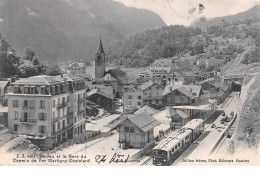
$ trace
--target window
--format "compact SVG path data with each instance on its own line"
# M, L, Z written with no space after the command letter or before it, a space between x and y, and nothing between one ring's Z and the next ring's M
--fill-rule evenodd
M151 87L149 87L149 90L151 90Z
M14 124L14 131L17 132L19 127L19 125L18 124Z
M129 129L130 131L129 127L125 127L125 132L129 133Z
M18 100L13 100L13 107L19 107L19 103Z
M156 104L159 104L159 100L156 100Z
M176 81L178 81L178 78L173 79Z
M39 113L38 116L38 120L43 121L45 121L47 119L46 114L47 113Z
M28 101L26 100L24 100L23 107L28 107Z
M18 120L18 112L16 111L14 111L14 120Z
M178 147L180 147L180 143L179 142Z
M18 93L18 87L14 87L14 93Z
M138 99L142 99L142 97L140 96L138 96Z
M130 133L134 133L134 127L130 127Z
M52 103L53 109L55 106L55 100L53 100Z
M40 103L40 108L43 109L45 108L45 101L41 100Z
M24 94L28 94L28 87L24 87Z
M128 95L128 99L132 99L132 95Z
M46 126L41 125L39 126L38 127L38 132L41 133L46 133Z
M178 95L179 95L179 92L177 90L175 94Z
M131 105L131 101L128 101L128 105Z
M53 111L53 113L52 117L55 118L55 111Z
M58 121L57 129L59 130L61 127L60 121L59 123Z
M29 102L29 106L31 109L35 109L34 108L35 103L34 100L30 100Z
M176 144L175 149L176 150L178 148Z
M141 102L138 102L138 105L141 106Z

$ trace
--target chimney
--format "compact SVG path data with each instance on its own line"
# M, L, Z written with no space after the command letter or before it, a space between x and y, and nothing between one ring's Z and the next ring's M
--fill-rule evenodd
M11 83L15 82L16 81L16 77L11 77Z

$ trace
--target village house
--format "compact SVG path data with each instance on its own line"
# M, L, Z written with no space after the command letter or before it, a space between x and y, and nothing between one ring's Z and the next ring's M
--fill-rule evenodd
M118 129L119 135L119 147L123 149L128 148L134 148L139 149L144 147L150 144L154 143L154 128L159 125L160 125L160 122L154 118L148 113L144 112L139 114L133 115L125 115L120 118L117 125L113 127Z
M200 100L201 96L203 93L201 87L202 86L194 85L173 85L175 86L168 85L167 87L166 85L164 92L163 91L163 96L166 106L183 105L188 105L196 102Z
M166 76L166 85L181 85L194 84L200 79L199 75L193 72L189 71L183 71L181 72L175 71L170 74Z
M133 86L125 91L124 91L122 100L123 104L123 113L132 113L139 109L143 107L143 92L140 88Z
M66 67L65 68L65 73L71 75L82 75L86 74L86 67L84 63L82 63L74 62L70 64Z
M216 81L217 80L212 80L210 81L206 81L201 84L203 91L209 91L210 97L210 98L215 99L217 99L218 104L222 103L228 96L231 92L231 88L230 85L226 84L227 83Z
M150 78L155 77L163 77L170 73L171 67L156 67L152 66L148 68L142 72L139 76L140 77L148 77Z
M190 119L189 118L188 114L187 114L184 112L180 110L172 108L167 106L166 109L166 117L171 118L171 126L175 127L174 128L174 129L178 129L185 125Z
M196 61L196 65L199 67L206 69L207 69L211 67L218 67L222 65L225 60L226 59L217 59L213 57L211 57L204 55L199 55L201 56L197 57Z
M27 78L23 78L11 83L10 91L7 93L8 101L8 127L12 130L20 135L24 135L35 144L44 149L52 148L70 139L77 140L82 138L85 128L85 112L86 88L85 79L66 75L53 76L41 75Z
M162 96L164 89L162 86L152 81L148 81L139 86L139 90L140 88L143 92L143 105L148 105L157 109L159 109L163 107L164 105Z

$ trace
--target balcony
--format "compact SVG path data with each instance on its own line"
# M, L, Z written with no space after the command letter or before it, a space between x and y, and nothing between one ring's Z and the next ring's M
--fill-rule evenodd
M52 118L52 123L55 123L62 119L66 118L66 117L70 118L68 117L73 117L73 112L68 112L67 114L62 117L57 117L53 119Z
M78 104L82 103L83 102L87 100L84 98L80 99L78 99Z
M64 127L60 127L62 128L56 131L52 131L52 135L55 136L63 132L64 132L73 127L73 123L70 123L70 124Z
M37 122L37 120L35 119L30 119L20 118L20 123L25 124L36 124Z
M68 102L62 102L64 103L57 104L57 108L60 109L58 108L63 108L67 106L68 106Z
M78 112L78 114L86 112L85 111L85 109L79 109Z

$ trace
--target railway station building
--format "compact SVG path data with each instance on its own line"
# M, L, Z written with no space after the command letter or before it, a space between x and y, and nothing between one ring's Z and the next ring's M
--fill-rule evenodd
M144 112L139 114L133 115L130 114L124 115L120 118L118 124L113 127L118 130L119 134L119 147L123 149L130 148L134 148L138 149L142 148L151 143L154 142L154 128L159 125L160 125L160 122L154 118L148 113Z

